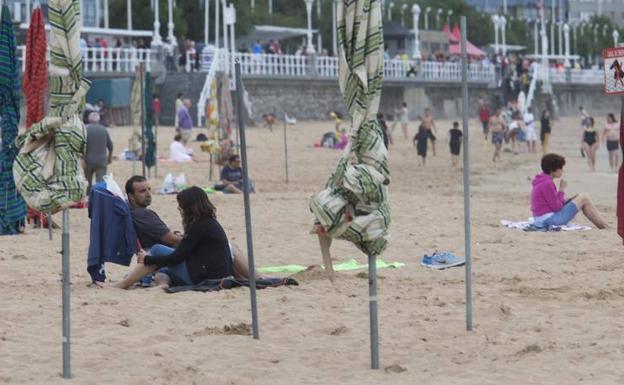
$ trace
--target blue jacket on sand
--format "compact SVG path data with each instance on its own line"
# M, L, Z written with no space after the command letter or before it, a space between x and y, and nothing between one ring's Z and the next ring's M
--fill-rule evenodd
M87 262L87 270L91 276L93 282L104 282L106 277L104 269L104 262L111 262L129 267L132 257L137 252L137 239L128 205L122 198L115 196L107 190L105 182L96 183L90 192L88 214L91 220L90 233L90 239Z

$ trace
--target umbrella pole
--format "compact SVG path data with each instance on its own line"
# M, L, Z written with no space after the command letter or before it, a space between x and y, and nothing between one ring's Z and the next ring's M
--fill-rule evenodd
M378 333L377 299L377 288L376 265L376 255L368 255L369 281L369 301L370 323L370 338L371 360L371 369L379 369Z
M286 114L284 114L284 146L285 166L285 176L286 184L290 183L289 182L288 158L288 154L287 133L287 129Z
M470 206L470 163L469 148L468 99L467 69L468 63L467 64L466 38L467 33L466 22L466 17L462 16L460 21L461 25L461 40L462 74L462 112L464 153L463 158L464 210L465 244L465 259L466 257L465 270L466 300L466 327L467 331L472 331L472 275L471 252L471 229Z
M47 213L48 230L49 236L49 240L52 240L53 238L52 225L52 215L51 213Z
M155 133L154 136L154 146L155 158L154 169L155 177L158 177L158 149L157 144L158 146L158 125L155 125L154 128Z
M258 320L256 294L256 284L254 260L250 205L249 190L248 164L247 159L245 131L245 124L243 110L243 89L241 77L240 63L236 61L235 66L236 88L238 132L240 140L240 151L242 163L243 181L244 206L245 210L246 236L247 241L248 263L250 286L250 290L252 318L253 339L259 339Z
M69 236L69 209L65 208L63 212L62 254L62 331L63 335L62 344L63 366L63 377L67 379L71 378L70 353L70 287Z
M140 97L141 103L141 150L142 172L142 176L145 177L146 175L145 152L145 137L144 139L145 133L145 97L144 93L145 87L144 80L145 82L144 69L144 63L140 63L140 91L141 99Z

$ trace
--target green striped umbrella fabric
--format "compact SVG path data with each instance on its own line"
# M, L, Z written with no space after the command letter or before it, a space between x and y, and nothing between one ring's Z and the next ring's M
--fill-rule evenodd
M144 161L147 167L150 168L154 166L156 161L155 154L155 142L153 128L152 113L153 115L152 106L152 80L150 72L145 72L145 81L144 100L145 106L144 110L145 114L144 118L145 120L145 148Z
M26 215L27 210L24 200L17 191L13 178L12 169L17 152L15 141L18 131L18 124L20 116L20 69L17 57L17 46L10 13L8 6L4 5L0 10L1 14L0 27L0 121L2 145L0 155L0 235L17 233Z
M376 118L382 89L383 55L382 15L379 0L340 0L337 5L339 78L339 85L352 121L351 140L336 168L321 192L310 198L310 208L317 220L331 238L350 240L362 251L371 257L381 254L388 245L390 217L388 190L390 175L387 165L387 150L384 145L381 128Z
M32 125L28 131L18 136L16 143L21 148L13 169L17 187L31 207L46 212L55 212L85 198L86 182L80 166L80 161L86 148L85 128L80 115L84 109L85 97L91 83L83 77L83 62L79 46L80 34L80 0L48 0L48 17L51 28L50 37L49 94L50 108L47 115L43 120Z

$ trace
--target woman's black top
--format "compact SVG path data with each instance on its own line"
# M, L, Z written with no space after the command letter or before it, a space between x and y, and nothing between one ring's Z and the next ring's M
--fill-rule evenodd
M542 118L541 121L541 133L545 134L547 133L551 133L551 125L550 118Z
M144 265L156 265L160 267L171 267L186 262L189 275L193 283L198 283L206 279L218 279L233 275L232 258L227 237L223 229L216 219L205 217L190 224L182 241L172 254L162 257L146 256Z

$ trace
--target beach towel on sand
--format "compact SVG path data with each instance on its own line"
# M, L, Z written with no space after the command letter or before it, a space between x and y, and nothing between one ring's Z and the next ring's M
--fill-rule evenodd
M245 279L241 280L228 277L230 278L216 279L207 279L195 285L183 286L176 286L165 289L169 293L175 293L185 291L194 291L207 292L218 291L224 289L230 289L243 286L248 287L250 286L250 281ZM265 278L256 280L256 289L262 289L270 287L275 287L293 285L298 286L298 282L291 278Z
M298 273L306 270L310 267L296 264L292 264L288 265L265 267L259 268L258 270L263 273ZM368 268L368 264L359 264L354 258L345 262L340 263L333 266L334 271L348 271ZM387 263L379 258L376 262L377 269L386 268L400 268L406 265L403 263L397 262Z
M591 230L591 227L572 223L564 226L550 226L546 228L538 227L534 225L530 222L517 222L506 220L501 220L501 224L507 228L516 229L520 229L526 231L541 231L545 232L568 231L586 231Z

